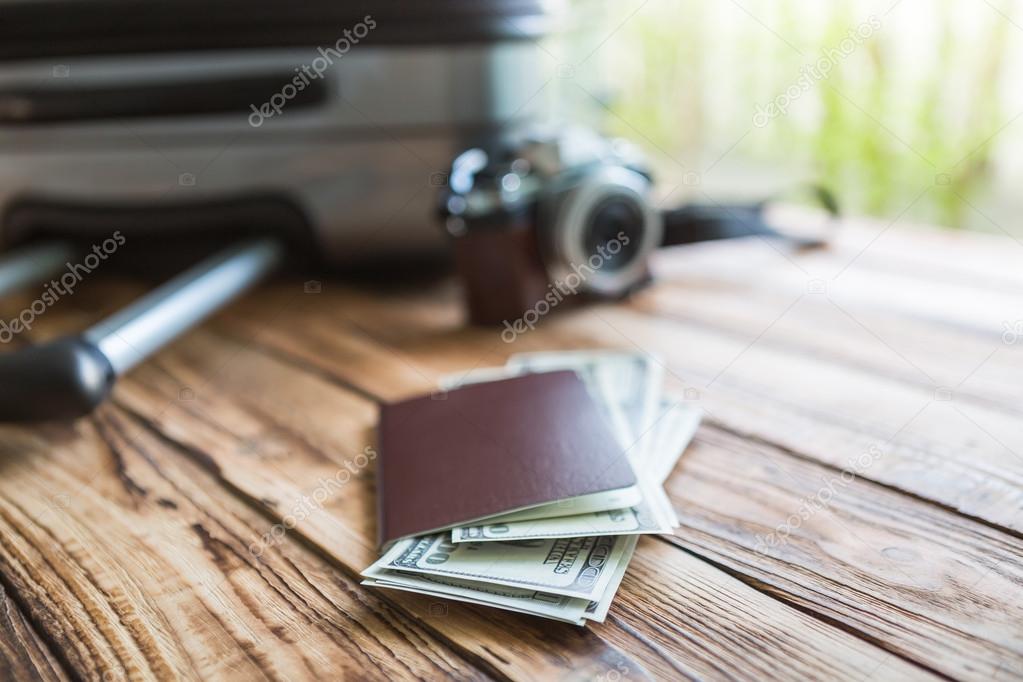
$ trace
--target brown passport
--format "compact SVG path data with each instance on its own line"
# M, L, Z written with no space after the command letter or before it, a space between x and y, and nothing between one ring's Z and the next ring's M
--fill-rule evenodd
M428 533L506 513L586 495L627 488L636 484L633 471L594 400L574 371L556 371L464 386L453 390L382 406L379 425L378 489L379 537L382 545L406 537Z

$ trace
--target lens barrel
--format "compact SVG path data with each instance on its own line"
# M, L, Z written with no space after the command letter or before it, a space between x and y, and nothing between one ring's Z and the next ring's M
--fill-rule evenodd
M545 263L552 281L578 280L578 290L609 297L621 296L643 282L648 276L647 260L649 255L660 243L663 231L662 218L650 205L646 197L650 184L646 176L622 166L603 166L581 176L581 180L566 188L554 191L543 201L547 209L541 211L541 244Z

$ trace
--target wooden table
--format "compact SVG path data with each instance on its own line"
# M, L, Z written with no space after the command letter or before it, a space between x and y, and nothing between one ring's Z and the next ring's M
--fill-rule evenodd
M627 304L556 311L537 329L506 345L497 330L465 328L454 281L408 282L385 286L324 281L321 293L307 293L301 281L282 281L248 297L132 373L93 417L75 423L0 429L0 673L4 678L201 679L475 678L552 679L1023 679L1023 287L1023 244L1012 240L861 223L846 226L832 251L798 254L757 240L684 248L657 258L658 283ZM667 484L682 525L675 536L643 538L606 623L585 628L359 586L358 572L374 559L374 469L353 464L371 442L378 403L429 390L444 373L502 362L512 352L587 347L639 349L664 359L671 389L703 407L706 421ZM137 295L139 285L97 278L40 319L36 339L81 327ZM4 301L5 320L30 299Z

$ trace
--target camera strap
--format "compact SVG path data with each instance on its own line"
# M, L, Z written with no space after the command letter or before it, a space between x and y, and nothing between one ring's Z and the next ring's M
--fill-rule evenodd
M715 240L755 236L783 240L802 248L820 247L827 243L827 235L809 236L782 233L765 220L765 209L779 196L753 203L728 203L690 204L664 212L664 231L663 246L668 246ZM814 201L828 213L832 224L839 215L838 204L833 194L824 186L811 185L806 187Z

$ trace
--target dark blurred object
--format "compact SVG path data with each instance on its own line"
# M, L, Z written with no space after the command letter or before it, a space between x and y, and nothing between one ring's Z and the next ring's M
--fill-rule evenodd
M539 37L545 28L544 2L540 0L360 0L353 1L313 0L290 2L275 0L9 0L0 6L0 59L7 60L73 56L257 48L307 47L333 43L342 30L370 15L380 24L376 44L409 44L475 42Z

